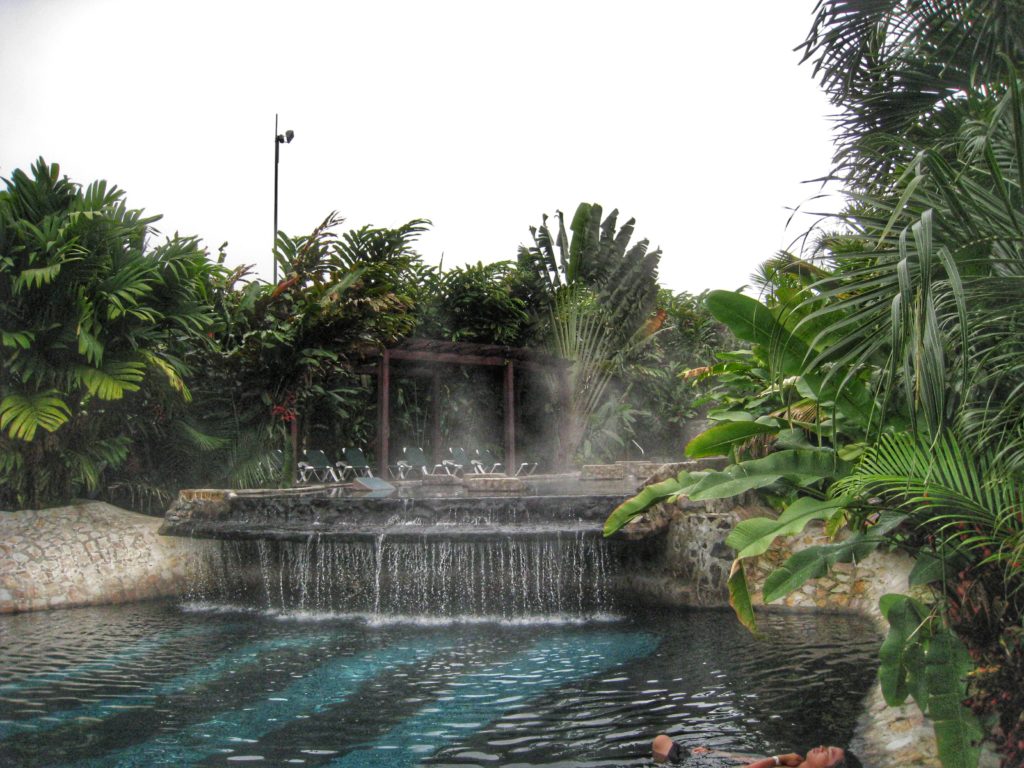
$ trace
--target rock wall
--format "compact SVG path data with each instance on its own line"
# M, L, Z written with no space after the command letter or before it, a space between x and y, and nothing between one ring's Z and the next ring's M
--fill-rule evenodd
M52 509L0 513L0 613L5 613L123 602L180 594L195 555L210 543L158 536L161 520L126 511L105 503L94 502Z

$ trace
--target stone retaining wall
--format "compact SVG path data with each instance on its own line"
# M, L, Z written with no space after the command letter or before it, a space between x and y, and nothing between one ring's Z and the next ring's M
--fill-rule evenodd
M211 543L160 536L156 533L163 520L126 511L105 503L93 502L65 507L34 511L0 512L0 613L5 613L125 602L180 594L185 586L187 574L195 554Z

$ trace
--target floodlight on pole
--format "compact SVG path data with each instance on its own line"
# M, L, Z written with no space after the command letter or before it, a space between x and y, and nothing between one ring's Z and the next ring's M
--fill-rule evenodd
M275 141L274 198L274 227L272 256L273 260L273 282L277 284L277 274L276 245L278 229L278 190L280 149L281 144L289 143L290 144L294 137L294 131L290 130L286 130L283 134L278 133L278 115L275 113Z

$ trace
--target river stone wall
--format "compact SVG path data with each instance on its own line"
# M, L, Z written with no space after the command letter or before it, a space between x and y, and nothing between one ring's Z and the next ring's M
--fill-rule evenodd
M105 503L91 502L52 509L0 513L0 613L5 613L125 602L181 594L196 554L211 543L160 536L156 533L163 520L123 510Z

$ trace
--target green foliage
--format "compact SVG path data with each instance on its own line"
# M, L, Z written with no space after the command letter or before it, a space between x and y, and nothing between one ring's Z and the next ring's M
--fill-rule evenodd
M719 321L727 325L737 338L760 345L772 370L784 375L792 375L800 371L808 353L806 345L777 321L774 313L758 301L739 293L724 291L711 291L706 298L708 308Z
M751 633L758 635L759 631L756 624L756 620L750 593L743 568L742 560L736 559L732 564L727 583L729 598L729 603L738 619Z
M454 268L437 274L429 286L428 306L424 312L426 316L417 333L457 341L498 344L510 346L527 346L532 340L533 328L525 297L529 289L515 263L509 260L487 264L481 263Z
M919 529L930 531L943 557L966 556L982 565L1003 567L1006 590L1012 593L1024 588L1024 575L1020 566L1024 558L1024 522L1020 514L1024 501L1020 477L1006 472L989 452L976 455L951 434L944 435L934 442L925 442L920 436L898 434L884 437L867 451L852 473L836 483L835 491L865 497L881 497L888 507L912 516Z
M34 438L39 426L49 432L54 432L66 423L71 415L70 409L54 389L25 395L13 394L6 396L0 404L0 430L7 429L9 437L31 442Z
M571 237L566 232L563 213L557 211L558 234L551 233L546 214L540 227L531 227L534 246L520 246L518 260L522 272L532 275L533 301L538 321L547 325L552 351L571 362L570 381L571 402L561 431L563 463L577 451L585 439L593 417L606 400L614 376L626 367L648 343L652 333L644 329L655 310L658 292L657 271L661 250L648 251L647 239L630 246L634 225L632 218L616 231L618 212L613 210L602 222L602 206L584 203L579 205L570 225Z
M308 235L294 238L279 232L275 254L283 276L277 285L244 281L244 270L227 275L214 292L220 319L210 345L195 351L197 376L194 384L199 416L222 442L218 461L207 464L208 482L247 486L290 481L288 464L277 466L270 459L273 449L292 456L291 427L294 421L300 445L338 449L345 445L366 445L372 430L372 393L355 370L361 357L391 345L413 331L419 321L415 310L422 297L424 270L412 244L428 223L417 219L394 230L365 227L337 235L342 219L334 212Z
M796 487L807 487L826 480L831 480L849 471L849 464L843 461L831 449L790 449L772 453L763 458L743 461L729 466L723 470L709 472L686 491L688 496L695 500L705 500L727 498L760 488L765 488L779 483Z
M807 484L797 476L783 489L769 472L760 486L783 511L780 520L744 521L734 541L752 553L789 524L799 529L803 505L838 504L825 523L830 535L851 529L834 543L797 552L765 582L764 599L776 599L847 558L859 558L878 545L900 547L920 558L912 579L935 589L938 608L928 613L899 596L889 612L893 630L883 651L883 681L894 703L910 692L934 719L944 766L976 765L980 730L963 706L963 676L972 666L949 627L968 640L989 681L1005 681L1022 667L1019 634L1024 621L1020 490L1024 463L1024 212L1024 15L1020 4L972 0L938 3L861 0L822 0L803 50L839 111L839 139L831 178L843 181L849 202L839 230L820 240L813 265L783 253L767 262L754 278L763 300L721 292L709 294L708 307L752 348L728 353L701 374L715 378L719 407L708 414L719 423L694 443L694 453L729 450L738 467L813 444L837 456L836 472ZM1001 692L983 689L973 701L1001 724L994 737L1009 765L1024 759L1024 701L1012 691L1015 681ZM756 474L745 483L723 478L725 472L709 474L685 491L695 499L703 486L738 492L758 487ZM752 626L753 615L741 567L734 569L729 588L741 621ZM754 424L779 427L756 435ZM631 516L644 505L627 503Z
M635 496L619 505L608 517L603 528L604 535L609 536L615 533L654 505L662 501L669 501L679 496L702 477L704 473L691 473L684 470L676 477L646 486Z
M127 403L154 374L180 385L188 370L182 361L182 349L202 342L212 320L208 302L210 282L216 271L196 239L175 237L151 248L146 245L157 217L144 217L141 211L128 208L122 191L100 180L83 189L60 175L58 167L38 159L29 174L16 169L0 194L0 330L5 353L0 375L0 454L0 479L4 506L35 506L63 502L77 493L99 491L102 480L127 457L127 432L137 402Z
M962 704L967 694L964 680L973 667L973 663L963 643L930 611L918 601L904 595L889 594L880 599L881 609L891 627L879 653L881 662L879 677L886 702L892 706L901 705L911 695L924 714L933 721L940 753L945 767L966 768L977 765L982 730L975 715Z
M710 428L692 440L686 447L686 454L691 458L702 458L728 455L737 444L743 443L758 435L771 434L777 434L780 428L775 424L767 424L744 419L734 421L724 421Z
M766 552L773 542L780 537L800 534L809 522L816 520L825 520L842 510L850 503L851 499L847 497L823 500L810 497L802 497L788 506L786 510L776 519L768 518L753 518L742 521L736 525L726 540L726 544L736 550L738 559L758 556Z

